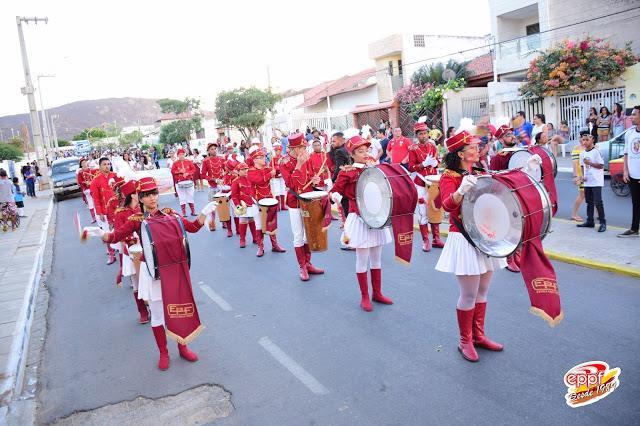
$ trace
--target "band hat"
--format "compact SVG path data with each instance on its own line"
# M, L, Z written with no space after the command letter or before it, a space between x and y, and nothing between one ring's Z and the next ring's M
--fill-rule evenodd
M240 162L235 166L235 170L239 171L245 169L249 169L249 167L246 163L242 162Z
M266 151L263 149L258 148L258 149L253 150L250 154L250 158L253 160L257 158L258 157L265 157L266 155Z
M126 197L138 191L138 182L135 180L130 180L122 185L120 189L121 194L125 197Z
M184 149L181 148L177 150L176 155L185 154L185 153Z
M207 152L212 146L218 147L220 145L216 142L212 142L207 145L207 150L206 148Z
M306 140L303 133L297 133L293 134L288 137L289 145L290 148L294 148L302 146L306 146Z
M429 130L428 126L424 123L423 122L419 122L414 125L414 133L418 134L416 133L423 131L429 131Z
M273 148L276 149L282 149L282 146L280 142L274 142L273 144Z
M138 182L138 191L139 193L144 192L148 192L153 191L158 189L157 183L153 177L142 177Z
M348 140L346 144L346 148L351 155L357 148L358 148L362 146L367 146L368 148L371 144L371 142L367 140L362 138L360 135L357 135L352 137Z
M513 132L514 129L513 128L506 125L502 125L495 130L494 136L499 139L503 137L506 133L511 132Z
M253 139L252 137L250 144L253 145L260 145L261 143L260 139L256 137L254 137Z
M465 145L471 144L475 137L469 133L465 130L464 130L447 139L446 141L446 145L448 152L453 152L461 148Z
M249 155L250 155L257 150L261 148L260 147L253 145L247 150L247 151Z

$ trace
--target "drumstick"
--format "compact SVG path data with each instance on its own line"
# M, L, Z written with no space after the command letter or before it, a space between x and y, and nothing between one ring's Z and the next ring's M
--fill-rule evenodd
M325 154L322 165L321 166L318 173L315 174L314 177L319 177L323 168L324 168L326 163L327 157L326 153L324 151L324 147L323 149L323 153L325 153ZM312 181L311 180L302 188L303 190L305 189L310 185Z

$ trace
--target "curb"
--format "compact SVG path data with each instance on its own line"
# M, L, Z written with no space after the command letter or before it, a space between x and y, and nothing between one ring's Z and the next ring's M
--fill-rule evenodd
M46 244L48 231L54 205L53 198L49 201L49 206L42 227L38 250L35 261L30 274L29 283L18 318L16 325L16 334L13 339L11 347L11 354L9 359L5 378L0 386L2 398L6 403L21 393L28 352L29 342L35 306L36 291L41 279L42 271L43 256Z

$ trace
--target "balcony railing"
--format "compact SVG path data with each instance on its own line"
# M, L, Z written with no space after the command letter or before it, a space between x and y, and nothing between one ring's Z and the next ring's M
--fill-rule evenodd
M403 75L392 75L394 76L389 76L391 83L391 85L392 91L394 95L403 87L404 83L403 79Z
M524 59L536 51L541 48L540 34L531 34L533 35L502 43L500 43L499 51L500 59L507 60L520 59Z

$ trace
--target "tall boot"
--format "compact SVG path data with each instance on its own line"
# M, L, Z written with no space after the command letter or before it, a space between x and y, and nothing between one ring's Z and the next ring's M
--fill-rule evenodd
M442 248L444 247L444 243L440 238L440 224L430 224L431 229L432 233L432 247L437 248Z
M310 261L311 259L311 252L308 244L304 244L303 248L304 248L306 264L306 268L309 274L313 274L315 275L320 274L324 274L324 270L320 268L318 268L312 265Z
M195 212L195 210L194 203L189 203L190 210L191 212L191 216L197 216Z
M363 310L369 312L373 310L373 308L369 297L367 277L367 271L359 273L356 273L358 282L360 288L361 294L361 301L360 305Z
M91 216L92 220L91 224L92 223L96 223L96 220L95 209L89 209L90 211Z
M258 250L256 256L258 257L262 257L264 254L264 237L261 231L259 229L257 232L258 248Z
M460 333L460 342L458 348L464 358L471 362L477 362L479 358L473 344L472 330L475 308L467 311L456 309L458 322Z
M285 211L289 209L288 208L286 204L286 196L284 195L280 195L279 197L281 201L281 210Z
M139 299L138 297L138 293L139 292L135 291L133 293L137 308L140 315L140 317L138 321L139 324L145 324L149 322L150 321L149 314L147 307L143 300Z
M503 351L503 345L489 339L484 332L484 324L486 312L486 302L476 303L473 319L473 345L493 351Z
M240 244L240 248L242 248L246 247L246 236L247 224L245 223L239 223L239 228Z
M190 362L194 362L198 361L198 357L196 353L190 350L187 346L187 345L178 344L179 354L182 358Z
M257 231L255 221L253 220L248 223L248 224L250 231L252 235L252 240L253 244L258 244L258 233L261 233L261 231Z
M431 244L429 239L428 230L428 225L424 225L420 224L419 227L423 242L422 250L425 252L429 252L431 249Z
M115 251L107 242L108 258L107 265L108 265L114 264L116 260Z
M227 233L227 237L232 237L233 235L233 231L231 223L231 220L227 221L223 223L226 224Z
M116 278L116 285L119 287L123 286L122 285L122 269L123 255L120 251L118 254L119 264L119 269Z
M182 216L184 217L188 216L186 214L186 206L185 204L181 204L181 206Z
M270 239L272 247L272 252L281 253L283 253L287 251L280 246L279 245L275 233L274 235L270 235Z
M211 215L211 219L209 223L209 230L212 231L212 232L216 230L215 213L212 212Z
M389 305L393 304L393 301L389 298L383 295L381 291L381 269L375 269L371 268L371 277L373 292L372 299L376 302Z
M160 354L158 364L158 368L163 371L168 369L170 364L170 359L167 347L167 341L165 329L163 325L160 326L152 327L152 329Z
M304 247L294 247L296 256L300 269L300 279L303 281L308 281L309 277L306 260L306 255Z
M234 217L234 221L236 228L236 235L239 235L240 231L239 227L240 223L239 219L238 217Z

